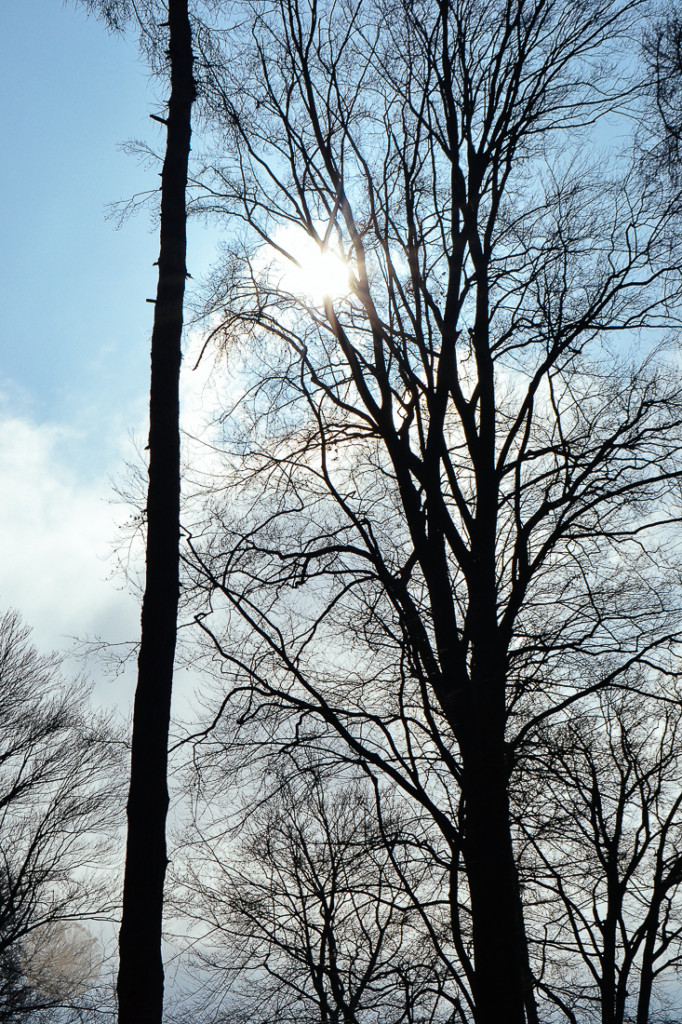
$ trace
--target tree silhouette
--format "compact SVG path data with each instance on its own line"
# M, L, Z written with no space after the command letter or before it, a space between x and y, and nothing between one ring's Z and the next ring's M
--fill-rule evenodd
M119 1014L120 1024L159 1024L162 1018L164 977L161 946L164 883L167 863L166 820L168 806L167 751L177 627L179 579L180 491L181 486L179 392L184 301L186 278L186 193L191 134L191 113L196 94L191 26L187 0L168 0L167 4L147 0L138 4L131 0L83 0L87 7L101 15L112 29L121 30L130 18L138 22L141 42L154 68L170 75L170 93L166 117L151 115L167 127L166 148L161 175L160 244L157 287L151 343L149 474L146 510L146 568L133 724L125 877L120 937ZM161 37L168 28L167 50Z
M471 988L476 1024L533 1024L538 1018L516 851L519 840L510 803L541 729L602 690L625 685L633 665L645 667L643 688L653 695L676 670L680 604L673 548L657 542L677 522L682 410L676 367L654 341L675 324L680 285L674 198L634 171L632 152L613 147L590 164L584 154L608 119L641 117L641 95L618 54L640 28L642 4L627 2L402 2L344 6L281 0L251 7L252 17L237 40L241 59L214 59L206 88L220 142L205 173L206 209L243 220L244 235L232 237L206 306L227 349L249 354L238 411L226 436L227 468L192 539L187 564L195 586L198 621L224 663L224 709L263 743L344 742L347 755L386 777L426 811L451 852L453 942L464 904L470 913L473 949L460 942L460 970ZM281 274L278 261L297 263L296 233L346 260L352 274L348 294L314 299Z
M186 213L185 198L191 131L191 110L195 95L192 42L187 0L168 0L170 91L167 118L167 141L161 181L159 273L151 345L150 426L149 437L149 483L147 501L146 573L133 726L126 859L120 939L120 965L118 986L119 1024L159 1024L163 1013L163 967L161 945L164 882L167 862L165 827L168 806L167 753L179 593L180 467L179 389L186 266Z
M65 983L46 992L36 982L38 937L90 918L111 918L115 905L111 882L104 873L122 817L121 787L123 780L120 746L106 719L89 706L87 691L82 684L65 682L57 657L40 655L30 641L30 632L14 611L0 617L0 1020L14 1021L34 1011L71 1004L71 993Z

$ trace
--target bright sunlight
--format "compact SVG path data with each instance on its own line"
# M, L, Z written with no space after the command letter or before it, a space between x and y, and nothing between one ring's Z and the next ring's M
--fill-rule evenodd
M351 267L334 248L323 248L301 228L295 225L290 225L277 231L274 237L275 246L269 246L268 276L272 284L282 290L292 294L306 302L315 305L322 305L326 298L337 299L347 295L351 287Z

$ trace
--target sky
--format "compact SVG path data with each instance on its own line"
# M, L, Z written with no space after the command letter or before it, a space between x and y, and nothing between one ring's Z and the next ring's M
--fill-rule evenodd
M117 499L113 482L125 483L125 462L138 460L135 449L145 444L151 307L145 300L155 294L158 229L152 211L143 208L120 224L110 205L158 188L158 167L146 165L121 147L130 140L142 140L158 151L163 144L162 130L148 115L162 108L161 84L150 82L134 37L115 37L73 0L2 0L0 7L0 135L5 158L0 163L0 305L0 609L15 607L32 628L39 648L77 650L76 638L100 637L111 644L136 639L139 629L139 603L116 572L113 553L131 509ZM131 676L116 680L91 661L87 667L104 702L130 700ZM187 267L197 280L210 262L212 247L205 230L193 226Z

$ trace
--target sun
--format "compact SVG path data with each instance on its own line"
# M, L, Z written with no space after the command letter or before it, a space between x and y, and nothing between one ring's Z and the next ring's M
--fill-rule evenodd
M321 305L328 299L341 299L351 291L351 267L333 247L321 245L302 228L292 225L278 230L268 248L270 257L267 261L268 281L279 290L293 295L307 304Z

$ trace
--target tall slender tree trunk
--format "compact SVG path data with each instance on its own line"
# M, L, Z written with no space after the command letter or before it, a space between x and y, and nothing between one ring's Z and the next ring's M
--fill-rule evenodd
M195 95L192 42L187 0L168 0L169 53L171 86L167 122L167 142L162 174L159 271L151 346L149 474L147 517L146 580L142 609L138 677L134 711L122 923L119 937L120 961L118 980L119 1024L161 1024L164 978L161 947L164 879L166 870L167 754L179 590L180 447L179 420L179 385L186 264L186 190L191 131L191 110Z

